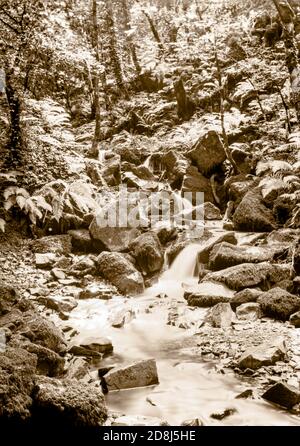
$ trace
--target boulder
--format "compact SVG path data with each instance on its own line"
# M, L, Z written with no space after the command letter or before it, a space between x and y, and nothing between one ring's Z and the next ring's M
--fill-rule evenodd
M222 220L220 209L212 203L210 202L206 202L203 204L204 214L204 219L207 220Z
M131 242L140 235L140 231L134 228L112 227L102 227L98 219L97 221L97 215L93 220L89 228L90 233L93 240L93 244L101 242L102 246L103 246L102 250L110 251L114 252L118 252L126 250Z
M153 232L148 232L141 235L134 240L129 246L129 250L132 255L135 259L137 268L145 275L160 271L164 263L164 257L160 242L158 236Z
M211 307L217 304L222 303L228 303L230 299L233 294L234 293L222 284L213 283L204 281L195 287L190 291L185 291L184 297L187 301L189 306L204 307Z
M250 369L255 370L263 366L274 365L278 361L282 361L286 359L287 352L285 342L283 338L278 338L271 342L263 344L256 347L252 347L248 349L243 353L239 359L238 363L238 367L242 369Z
M279 405L285 408L290 409L294 406L300 402L300 390L295 387L282 382L278 382L267 390L261 397L266 400Z
M249 320L251 321L259 319L261 316L261 309L259 304L254 302L249 302L251 303L244 303L237 307L236 311L236 315L238 319L243 320Z
M108 354L112 353L113 349L113 347L112 343L110 339L105 337L87 337L83 338L81 337L75 341L81 344L79 345L85 349L95 351L99 353Z
M31 394L34 388L34 377L36 369L37 357L23 349L19 348L14 348L8 347L5 352L0 354L0 420L1 424L11 420L17 421L26 419L30 417L30 410L32 402Z
M275 178L267 177L262 179L259 185L261 192L262 197L265 203L269 205L273 203L277 198L279 196L284 193L288 192L290 188L288 184L282 180Z
M76 230L71 230L67 232L71 236L72 244L72 250L75 252L83 252L85 253L96 252L100 253L103 250L104 246L101 240L92 239L92 238L88 229L80 229Z
M57 353L62 353L66 351L66 346L62 332L50 321L45 319L36 313L29 311L24 313L22 318L23 322L24 329L22 334L32 342L52 350Z
M241 290L244 288L254 287L259 285L261 286L266 283L274 283L279 282L283 278L282 276L287 274L287 271L279 265L272 265L266 261L259 264L249 263L245 263L227 268L223 270L210 273L205 276L205 281L213 281L225 283L230 288L237 291Z
M65 255L70 254L72 249L71 236L68 234L64 234L62 235L48 236L35 240L30 243L30 246L33 252L43 254L52 253L60 255L64 254Z
M289 319L290 323L296 327L294 328L300 328L300 311L296 311L298 312L292 314Z
M249 246L236 246L231 244L227 242L223 242L215 245L212 250L209 257L209 269L214 271L218 271L226 268L244 263L257 263L267 261L272 259L274 255L274 251L263 247Z
M35 253L35 264L37 268L45 269L50 268L55 263L56 259L56 254L52 253L45 253L41 254L37 253L36 255Z
M154 359L148 359L146 360L142 360L126 366L122 366L113 369L104 375L102 384L104 389L108 391L124 389L154 385L159 383L157 371L156 363Z
M67 372L66 373L65 378L78 380L82 379L88 374L89 370L89 365L86 359L79 357L73 357L68 364Z
M258 297L262 295L263 291L253 288L246 288L241 291L237 292L232 298L230 302L232 309L235 311L240 305L249 303L253 303L257 302Z
M171 224L162 222L162 224L155 225L153 229L159 240L162 245L166 245L168 242L173 241L178 237L178 232L176 227Z
M263 312L266 316L285 321L289 319L292 314L300 310L300 297L291 294L282 288L276 287L264 293L259 297L257 301L260 305Z
M99 428L104 423L107 418L107 410L105 406L104 396L100 388L93 385L69 379L62 381L52 378L40 377L37 381L34 397L33 413L33 417L39 419L46 424L46 420L55 420L55 429L60 427L72 429L77 428Z
M100 274L118 288L121 293L132 295L141 294L144 290L144 283L142 275L124 255L117 253L103 252L98 256L97 261L98 270Z
M185 175L183 179L181 191L184 192L204 192L204 202L215 202L211 186L210 180L198 171L197 167L191 165L187 170ZM197 203L192 203L195 204Z
M209 257L212 250L215 245L224 242L222 241L235 245L237 244L237 240L235 236L234 232L228 232L221 235L208 238L207 240L203 242L201 248L199 248L198 257L197 261L201 264L207 264L209 261Z
M62 357L53 351L43 346L31 343L27 343L22 346L30 353L35 354L37 358L36 371L37 374L46 376L53 377L59 376L63 374L65 361Z
M0 281L0 316L4 314L8 313L12 306L19 300L19 296L17 292L14 287L13 287L7 283L1 280Z
M285 228L281 228L277 230L272 231L270 234L269 233L266 240L268 245L272 247L275 246L279 245L283 247L289 247L295 242L299 239L299 231L294 229Z
M209 130L202 134L198 140L187 154L187 155L197 166L199 170L202 174L206 175L212 172L226 160L226 156L223 144L218 134L215 130Z
M264 232L268 232L276 229L276 222L273 214L271 210L266 207L261 196L257 189L248 191L238 206L233 216L233 221L235 230L242 231Z
M234 314L229 303L217 303L210 311L208 316L207 314L207 320L211 323L213 327L220 328L228 328L231 326L234 316Z
M119 155L111 153L110 156L105 158L104 165L101 170L101 174L103 178L108 186L117 186L120 184L121 180L121 159Z

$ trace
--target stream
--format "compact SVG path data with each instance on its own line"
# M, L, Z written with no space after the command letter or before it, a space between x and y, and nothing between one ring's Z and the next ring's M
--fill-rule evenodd
M70 322L80 333L76 343L83 337L103 336L111 338L114 349L113 354L102 361L100 366L124 364L147 358L155 358L157 366L160 385L109 392L106 396L108 406L112 411L132 415L154 416L165 420L171 425L179 425L185 420L197 417L201 418L206 425L300 425L300 419L262 400L235 399L236 396L250 386L244 378L239 378L230 371L225 374L217 373L215 369L216 362L205 360L193 350L193 336L195 329L183 329L167 324L169 311L173 308L186 308L186 303L183 298L184 289L195 286L198 280L194 275L199 244L193 242L180 252L170 267L161 276L158 282L150 288L146 289L142 296L127 298L115 297L107 301L96 299L80 300L77 308L73 310L70 316ZM129 316L123 328L113 328L111 324L112 318L122 310ZM235 409L236 412L220 421L211 418L210 414L223 412L226 408ZM199 321L205 317L207 309L198 308L190 314ZM240 243L247 243L252 234L244 234L238 238Z

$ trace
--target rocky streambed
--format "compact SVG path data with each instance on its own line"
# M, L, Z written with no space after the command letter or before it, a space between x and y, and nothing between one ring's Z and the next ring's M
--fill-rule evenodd
M45 237L34 242L21 242L17 253L3 244L0 324L2 337L1 370L1 418L2 422L35 420L41 423L52 416L62 426L96 429L101 425L181 425L299 425L300 381L299 318L299 278L291 270L291 264L282 258L300 234L296 230L284 229L267 233L242 233L225 231L214 222L197 241L180 238L166 245L165 252L165 272L155 276L143 286L143 277L134 267L129 253L74 254L71 235ZM149 246L150 252L159 253L162 244L155 233L149 232L143 245L139 238L133 244L137 260L140 246ZM152 255L149 263L146 249L143 259L144 272L157 263ZM131 296L125 296L119 290L124 286ZM169 268L166 262L175 258ZM105 275L114 284L104 281Z

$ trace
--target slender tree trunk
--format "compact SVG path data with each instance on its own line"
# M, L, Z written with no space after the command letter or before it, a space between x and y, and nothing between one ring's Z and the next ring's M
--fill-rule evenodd
M120 91L124 93L127 98L128 95L123 78L121 63L117 51L117 40L115 31L115 27L113 13L111 4L111 0L106 0L106 12L105 16L106 22L107 33L109 40L109 54L112 68L115 78L118 87Z
M174 82L174 87L177 103L177 113L179 118L184 120L188 120L193 115L194 111L194 104L189 99L187 96L182 79L181 78Z
M300 80L299 51L297 45L295 41L294 32L294 22L293 24L294 15L293 11L288 3L283 5L276 0L272 0L278 12L283 28L283 37L285 46L286 56L286 65L290 75L291 91L292 95L291 100L296 112L297 117L298 125L300 125Z
M95 127L94 136L91 149L89 152L89 156L97 158L99 150L99 144L101 140L101 120L100 113L99 90L99 77L96 69L92 74L92 82L94 94L94 103L95 123ZM92 36L92 43L95 53L96 60L99 64L100 60L99 47L99 30L97 12L98 14L97 0L93 0L92 5L92 21L93 25Z
M21 161L21 153L23 145L21 123L20 121L21 117L21 100L19 95L13 84L13 69L5 69L5 89L10 116L10 131L9 140L10 158L8 161L9 164L18 165Z
M153 20L149 14L145 11L143 9L143 13L147 19L150 26L150 28L155 39L157 43L161 54L165 53L164 52L164 46L161 39L156 27Z
M130 34L127 37L128 47L130 51L131 57L137 74L138 76L141 72L141 67L138 58L136 50L136 47ZM127 0L121 0L121 2L123 10L124 26L126 31L130 31L131 30L130 23L130 15L129 11L128 2Z

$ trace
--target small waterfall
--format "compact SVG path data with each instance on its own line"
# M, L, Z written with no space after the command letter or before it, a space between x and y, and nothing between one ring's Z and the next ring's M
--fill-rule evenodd
M163 273L161 279L164 280L182 280L194 278L197 271L197 254L201 248L201 244L194 243L185 247L177 256L168 270Z

